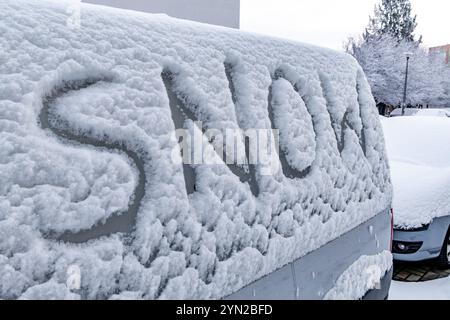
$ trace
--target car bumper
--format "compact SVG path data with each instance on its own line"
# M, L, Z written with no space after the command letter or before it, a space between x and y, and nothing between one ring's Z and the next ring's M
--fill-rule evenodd
M421 261L433 259L439 256L442 246L450 224L450 216L437 218L432 222L427 230L421 231L408 231L394 230L394 248L396 243L416 244L421 243L420 247L417 251L410 253L401 253L394 250L393 254L394 260L401 261Z
M362 299L363 300L387 300L388 298L391 282L391 281L393 274L393 270L391 267L391 270L387 272L383 278L381 280L379 289L375 289L368 291Z

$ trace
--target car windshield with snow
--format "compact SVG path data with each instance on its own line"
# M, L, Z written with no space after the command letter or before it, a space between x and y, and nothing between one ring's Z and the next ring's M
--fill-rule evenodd
M436 259L438 265L444 268L450 267L450 228L450 146L447 139L450 134L450 121L445 110L430 110L408 117L384 118L382 120L390 163L395 196L394 197L393 206L395 214L395 227L393 249L395 259L401 261L419 261Z
M80 24L70 20L66 2L0 1L0 298L121 299L334 299L385 298L389 289L392 261L390 250L392 190L382 131L375 103L362 69L350 55L299 43L174 19L168 17L82 4Z

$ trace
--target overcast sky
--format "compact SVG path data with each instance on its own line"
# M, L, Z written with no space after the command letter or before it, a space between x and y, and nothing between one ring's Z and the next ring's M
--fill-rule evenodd
M341 50L343 41L350 35L357 35L363 32L368 23L368 17L373 14L375 4L382 0L241 0L241 29L249 31L273 35ZM411 0L413 9L417 17L418 27L415 34L423 35L424 44L428 46L436 46L450 43L450 0Z

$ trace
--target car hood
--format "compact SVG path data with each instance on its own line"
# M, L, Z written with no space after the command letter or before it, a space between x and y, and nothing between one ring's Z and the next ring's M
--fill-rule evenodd
M397 227L410 229L431 223L434 218L450 214L450 168L424 166L410 162L391 160L391 175L394 188L394 198L393 202L394 212L394 222Z

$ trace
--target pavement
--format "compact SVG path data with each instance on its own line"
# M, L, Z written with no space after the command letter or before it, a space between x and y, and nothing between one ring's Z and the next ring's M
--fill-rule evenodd
M445 270L437 268L432 262L410 263L394 262L394 267L393 280L403 282L422 282L445 278L450 277L450 269Z

